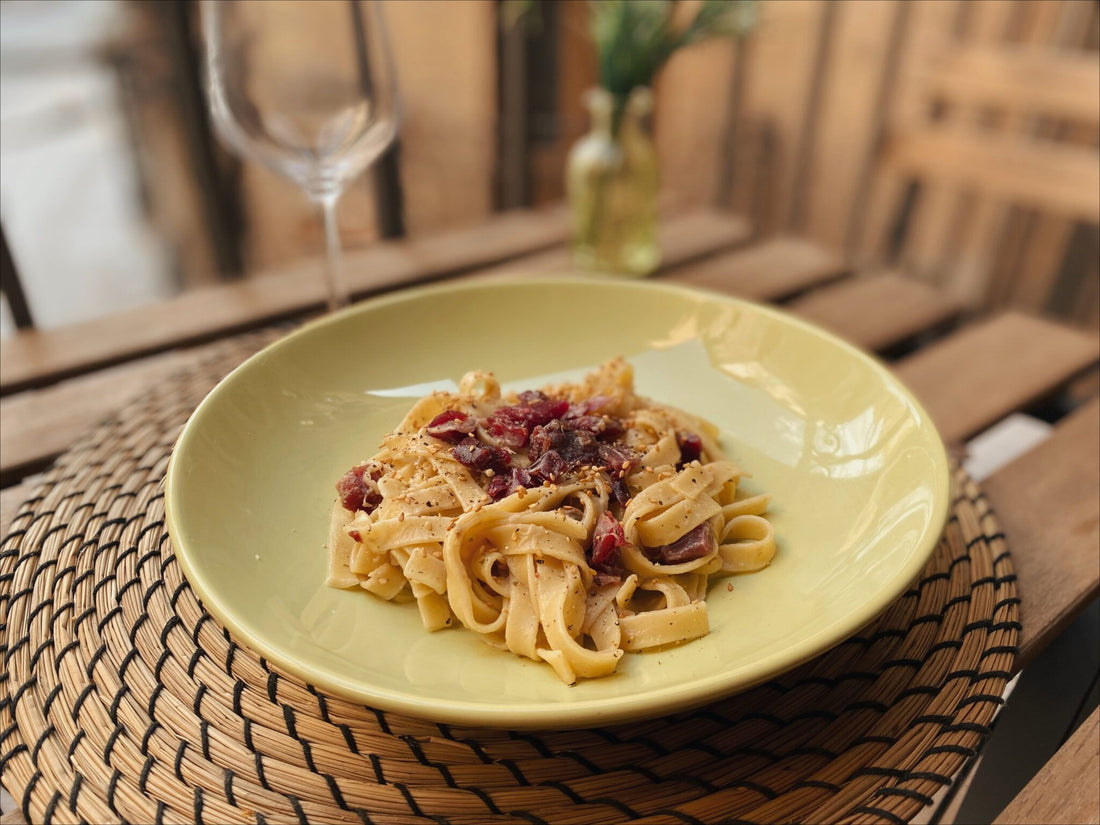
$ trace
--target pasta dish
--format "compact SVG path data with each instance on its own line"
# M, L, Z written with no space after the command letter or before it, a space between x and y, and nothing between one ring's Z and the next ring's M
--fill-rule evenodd
M632 367L616 358L578 382L505 395L492 373L472 372L463 377L457 393L437 392L418 400L371 459L352 468L338 481L328 543L328 585L339 588L363 588L381 599L415 599L424 628L434 631L460 624L492 645L551 666L564 683L613 674L623 653L682 643L709 633L706 597L712 577L756 571L768 565L776 552L773 527L765 517L769 496L739 494L741 471L721 450L715 425L681 410L635 395Z

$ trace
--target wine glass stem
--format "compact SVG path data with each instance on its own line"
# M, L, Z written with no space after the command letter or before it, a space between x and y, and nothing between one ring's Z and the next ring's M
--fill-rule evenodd
M347 305L349 301L342 265L342 254L336 208L340 193L327 193L319 198L323 218L326 243L326 279L328 291L328 305L330 310L335 310Z

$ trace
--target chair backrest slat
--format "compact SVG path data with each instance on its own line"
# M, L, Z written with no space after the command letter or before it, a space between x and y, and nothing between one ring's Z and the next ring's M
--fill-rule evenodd
M0 225L0 292L6 300L13 320L17 329L29 329L34 327L34 322L4 231Z
M1016 136L984 134L976 130L922 128L901 132L889 139L883 160L901 171L920 178L943 178L1017 204L1053 212L1088 223L1100 223L1100 157L1095 149L1064 144L1050 140L1030 140Z
M972 106L983 106L1002 111L1067 119L1074 122L1100 125L1100 74L1096 52L1058 50L1041 47L1004 47L972 46L953 49L943 54L929 73L927 82L929 96L944 102Z

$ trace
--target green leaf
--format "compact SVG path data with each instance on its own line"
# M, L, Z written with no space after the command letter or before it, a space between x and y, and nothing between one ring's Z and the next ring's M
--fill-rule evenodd
M656 75L676 50L713 37L744 36L755 23L755 0L704 0L690 23L680 31L673 27L674 3L669 0L590 0L591 16L591 35L596 49L600 84L616 97L626 97L636 86L652 86Z

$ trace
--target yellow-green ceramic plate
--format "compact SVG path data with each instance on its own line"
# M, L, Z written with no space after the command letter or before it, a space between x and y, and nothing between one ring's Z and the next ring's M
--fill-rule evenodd
M877 362L827 333L771 308L667 284L556 277L489 280L417 289L370 301L312 323L254 356L220 383L193 413L175 448L167 478L168 527L184 571L206 608L244 644L323 690L380 708L452 723L507 727L588 726L671 712L744 689L825 651L870 621L912 582L936 544L949 506L949 473L944 447L928 416L910 394ZM773 493L771 513L780 549L772 565L759 573L716 581L708 597L711 634L679 647L625 656L614 676L565 687L548 666L490 648L465 629L425 633L414 604L389 604L366 593L325 587L327 526L336 481L346 469L372 455L415 398L456 381L469 369L491 369L508 388L535 387L551 377L577 376L616 354L633 362L638 392L702 415L720 426L727 451L751 476L745 487Z

